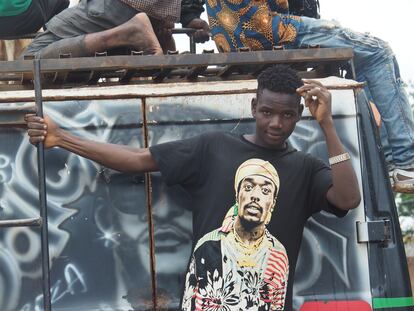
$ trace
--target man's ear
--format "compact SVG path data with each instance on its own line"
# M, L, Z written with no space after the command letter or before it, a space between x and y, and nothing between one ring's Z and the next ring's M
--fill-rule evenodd
M255 96L253 99L252 97L251 104L251 113L254 118L256 117L257 105L257 99Z
M304 109L304 105L300 103L298 109L299 113L298 114L298 118L297 122L298 121L300 120Z

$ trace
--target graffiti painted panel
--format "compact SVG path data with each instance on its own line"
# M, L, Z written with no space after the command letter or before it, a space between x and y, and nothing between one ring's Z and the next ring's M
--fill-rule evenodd
M145 215L145 195L135 190L143 183L142 176L121 176L92 162L60 149L46 151L48 208L49 212L49 233L51 265L52 301L53 310L131 310L132 303L143 307L149 303L135 297L137 288L151 288L149 280L140 277L149 264L148 244L142 243L142 250L136 247L136 237L131 231ZM45 104L46 112L62 126L75 134L95 140L143 146L141 100L102 101L74 101ZM1 270L0 311L42 311L42 301L39 229L13 228L0 231L1 250L0 254ZM39 214L38 207L36 149L28 143L26 134L21 130L2 130L0 144L0 197L2 219L33 217Z

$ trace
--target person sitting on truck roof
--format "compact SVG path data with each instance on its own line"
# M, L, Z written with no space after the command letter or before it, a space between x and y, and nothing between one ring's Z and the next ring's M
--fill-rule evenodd
M192 5L194 0L157 1L153 0L142 1L132 0L83 0L77 5L65 10L50 20L47 26L47 31L38 35L22 55L34 55L41 58L58 58L63 54L69 54L73 57L94 56L96 52L103 52L124 47L131 48L137 51L142 51L146 54L160 54L169 50L175 50L175 46L170 29L174 27L174 22L181 22L183 26L198 29L194 34L195 42L203 42L209 40L209 28L207 23L199 17L204 8Z
M69 6L69 0L2 0L0 3L0 38L5 37L21 36L37 32L42 27L54 16Z
M96 142L75 136L58 127L49 117L43 118L27 114L28 135L32 144L43 142L46 149L57 146L97 162L106 167L124 172L147 172L160 171L164 180L168 186L179 185L188 193L192 201L193 223L193 246L207 233L221 226L230 206L234 203L235 193L233 182L236 169L245 161L254 158L269 162L277 170L280 181L280 187L277 200L278 206L267 227L270 233L281 242L287 252L289 265L289 274L285 302L285 310L292 310L292 289L296 263L305 223L312 214L324 210L343 217L349 210L357 207L361 199L357 179L349 157L337 135L331 112L331 93L319 82L308 80L302 81L292 69L281 65L268 68L259 75L257 94L251 103L251 111L256 123L255 133L240 136L229 132L215 132L207 133L187 139L156 145L149 148L135 148ZM301 116L303 109L300 94L304 97L306 105L320 126L325 136L331 167L315 157L296 150L287 142ZM251 210L247 211L252 217L259 211ZM229 303L222 297L219 302L223 304ZM237 300L236 305L242 306L243 301ZM227 289L221 288L220 293L225 294ZM251 200L257 202L253 194Z
M242 48L249 48L253 50L269 50L276 46L282 46L287 49L317 46L324 48L353 48L357 81L367 81L367 93L371 96L381 115L391 151L388 158L390 175L394 184L394 191L414 193L414 125L413 114L399 74L398 64L391 49L387 43L368 34L361 34L340 26L337 22L290 15L288 0L273 1L229 0L209 0L206 4L211 32L218 49L222 52L235 52ZM388 145L384 139L383 144Z

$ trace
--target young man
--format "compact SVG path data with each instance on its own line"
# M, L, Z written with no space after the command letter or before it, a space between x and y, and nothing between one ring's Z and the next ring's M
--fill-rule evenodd
M257 97L251 103L252 114L256 121L256 129L253 134L240 136L229 133L214 132L179 141L156 145L150 148L135 149L123 146L100 143L77 137L61 129L50 118L43 119L32 115L27 117L28 131L31 143L43 142L46 148L57 146L63 148L113 169L126 172L148 172L160 170L164 180L169 185L179 184L190 194L192 201L193 223L193 240L194 244L207 233L220 227L229 207L234 203L233 177L241 163L253 158L270 162L277 171L280 179L280 188L278 194L278 206L267 228L271 234L279 240L286 250L289 263L289 275L284 310L291 310L293 278L304 226L309 217L322 209L340 216L345 215L347 210L357 207L360 201L360 195L355 173L343 146L336 133L331 113L331 94L320 83L306 80L304 85L294 71L284 66L275 66L267 69L258 77ZM304 95L306 105L324 133L331 164L331 169L320 160L292 148L287 141L300 118L303 110L299 94Z
M323 48L352 48L354 52L354 61L357 81L367 82L366 93L378 108L383 122L382 131L384 149L395 191L401 192L414 193L414 124L413 113L399 73L398 64L392 51L387 43L366 33L362 34L340 26L337 22L291 15L288 0L267 1L236 0L207 0L206 4L212 36L219 50L223 52L234 52L243 47L258 50L272 49L273 46L282 46L287 49L298 48L306 48L310 46L319 46Z
M69 54L73 57L94 56L96 52L102 52L120 48L131 48L149 54L161 54L169 50L175 50L175 45L170 30L176 22L181 22L183 26L197 29L194 36L196 42L203 42L209 40L209 28L207 23L198 17L204 9L199 7L194 8L192 4L193 0L183 0L164 1L148 0L144 1L132 0L81 0L79 4L65 10L50 20L47 26L47 31L38 35L23 54L26 55L33 54L41 58L59 58L59 54Z

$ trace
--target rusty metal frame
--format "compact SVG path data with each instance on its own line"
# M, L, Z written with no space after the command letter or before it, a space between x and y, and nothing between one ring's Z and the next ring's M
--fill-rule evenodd
M48 222L47 209L46 177L45 172L44 143L40 142L37 146L38 177L39 194L40 216L42 220L41 233L41 244L42 256L41 260L42 264L42 277L43 299L43 306L45 311L51 311L50 273L49 260ZM42 85L41 84L41 63L39 59L33 60L35 100L37 113L38 116L43 117Z
M41 227L41 255L42 277L43 303L43 307L44 311L51 311L50 273L49 260L48 220L47 215L46 178L45 169L44 148L43 143L39 143L37 147L38 178L39 200L39 207L40 217L23 219L18 219L4 220L0 221L0 228L13 227ZM32 70L34 78L34 85L36 108L35 110L31 105L27 105L13 109L7 109L8 107L1 107L0 111L5 112L6 116L3 115L0 121L3 126L21 126L24 120L21 116L27 113L32 113L36 111L38 116L43 117L43 106L42 97L41 74L40 59L32 60ZM14 121L8 121L11 117Z
M0 228L13 227L40 227L42 224L43 223L42 218L38 217L38 218L17 219L8 220L4 220L0 221Z
M112 84L128 83L132 80L136 83L191 81L206 79L213 80L242 80L255 78L261 69L273 64L288 64L302 71L303 75L315 78L330 75L338 75L340 68L351 62L352 69L353 50L349 48L344 49L338 48L309 48L309 49L235 52L229 53L214 53L208 52L200 54L158 55L142 55L138 53L131 55L54 59L41 59L42 74L47 78L43 81L44 88L57 88L71 85ZM32 60L18 60L9 62L0 62L0 81L14 81L21 85L11 84L0 86L2 90L21 88L31 88L30 83L22 86L21 81L29 82L32 71ZM57 75L66 77L62 80L52 78Z

